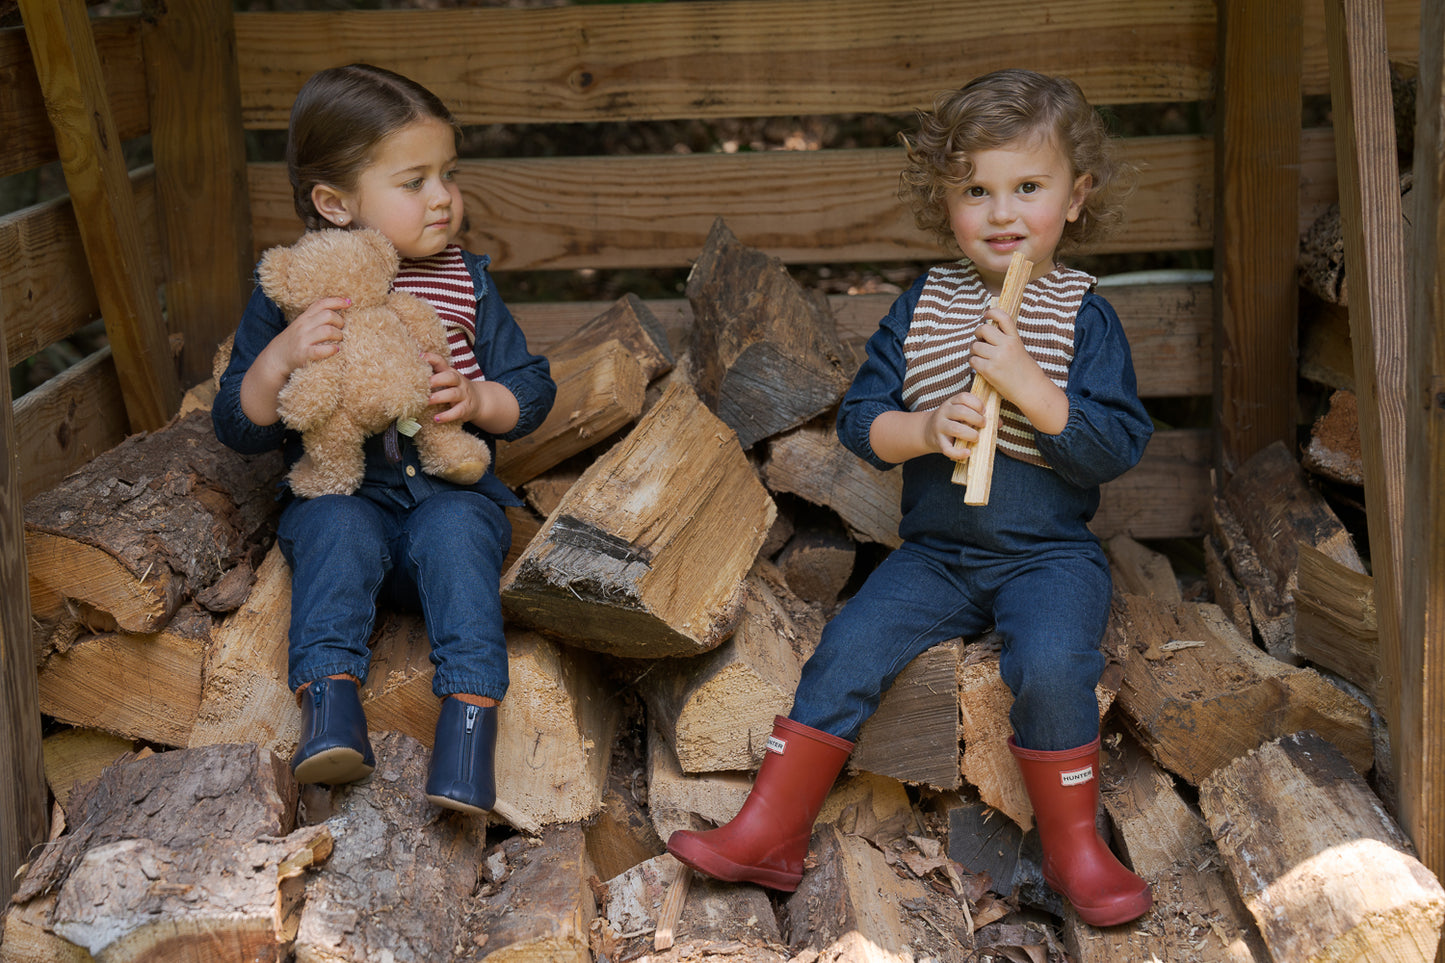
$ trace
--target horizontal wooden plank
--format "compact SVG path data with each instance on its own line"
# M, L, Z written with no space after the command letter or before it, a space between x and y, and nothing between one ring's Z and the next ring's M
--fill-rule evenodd
M99 315L99 304L86 259L78 225L68 198L61 198L0 217L0 286L0 330L5 334L8 357L16 364L71 334ZM141 234L147 250L141 262L153 267L155 286L162 284L165 259L159 244L155 210L154 171L148 167L131 173Z
M1024 66L1072 76L1098 104L1192 100L1209 97L1215 43L1214 0L1039 0L1024 18L1008 0L940 4L932 0L747 0L699 0L673 3L585 5L547 8L236 14L243 111L248 127L284 128L295 93L310 73L328 66L358 59L399 70L433 89L466 124L601 121L841 113L908 113L975 75L1004 66Z
M26 171L59 158L28 43L22 28L0 29L0 132L0 177ZM124 140L139 136L150 130L145 71L140 45L140 18L136 16L93 19L93 30L109 102L119 136Z
M109 347L104 347L14 402L15 447L22 499L26 500L49 488L99 454L115 446L127 436L127 412Z
M459 174L472 227L462 243L493 257L496 270L685 267L698 255L716 216L722 216L740 240L793 264L933 259L942 252L916 228L895 194L902 151L889 149L465 161ZM1125 228L1093 250L1100 253L1196 250L1212 248L1213 192L1212 142L1205 137L1143 137L1123 142L1129 157L1143 169ZM256 251L293 241L301 231L282 164L251 164L248 169ZM1333 144L1328 130L1306 132L1303 161L1309 185L1333 185ZM1309 224L1329 200L1322 194L1301 197L1302 226Z
M1174 429L1155 432L1139 464L1119 478L1102 487L1100 508L1089 528L1104 540L1118 534L1127 534L1136 539L1157 539L1197 537L1209 531L1210 507L1211 430L1206 429Z
M1203 395L1211 393L1212 291L1207 281L1183 283L1132 283L1105 287L1101 291L1118 312L1129 338L1142 397L1173 397ZM549 347L610 307L611 301L518 303L509 305L533 350L546 353ZM894 299L894 294L832 295L829 300L840 339L859 347L875 330ZM694 315L688 300L678 299L648 299L644 302L663 327L676 354L687 348Z

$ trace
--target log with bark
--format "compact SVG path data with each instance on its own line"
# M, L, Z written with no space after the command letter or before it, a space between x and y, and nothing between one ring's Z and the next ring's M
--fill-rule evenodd
M255 745L230 745L160 753L112 765L85 795L71 829L32 864L14 899L23 904L52 893L56 896L45 925L51 933L99 958L118 961L168 959L275 959L283 956L297 929L307 868L329 857L332 841L326 826L295 828L296 784L283 760Z
M690 387L674 382L626 438L597 459L570 490L502 582L503 607L511 617L578 646L615 655L646 658L700 654L718 647L736 627L743 600L742 583L776 515L776 508L738 444L737 436L702 404Z
M897 468L882 473L843 448L831 423L814 422L790 431L771 441L762 475L771 491L794 494L813 504L831 509L839 516L855 540L871 542L894 548L901 544L898 529L901 513L902 472Z
M1200 786L1199 804L1245 903L1256 920L1273 959L1309 961L1352 959L1433 960L1445 921L1445 887L1415 856L1408 840L1339 750L1315 733L1301 730L1256 748L1206 778Z
M26 507L26 549L34 617L46 624L99 613L121 629L135 633L158 632L185 601L202 596L217 611L230 611L245 595L246 570L260 560L274 523L274 485L281 475L280 453L244 457L223 446L215 437L208 413L199 411L178 417L156 431L135 435L91 461L56 486L32 498ZM205 595L205 591L239 568L234 588Z
M825 298L819 292L799 287L780 260L741 243L718 217L688 278L686 294L694 313L690 351L691 376L701 399L735 432L744 449L805 422L833 407L842 397L857 365L838 341L833 316Z
M467 926L473 937L448 957L463 963L524 963L546 960L550 963L594 963L590 948L590 928L598 907L589 880L595 875L587 857L582 827L574 823L549 827L539 836L511 836L484 854L485 883L470 902ZM465 890L453 898L466 898Z

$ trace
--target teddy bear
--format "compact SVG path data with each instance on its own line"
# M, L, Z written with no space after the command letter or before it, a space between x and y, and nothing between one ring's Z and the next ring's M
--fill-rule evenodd
M432 367L420 356L423 351L450 357L444 328L434 308L410 294L390 290L399 265L399 254L383 234L371 229L345 230L327 229L308 232L292 245L270 248L262 258L257 273L263 292L283 310L289 322L322 297L350 297L351 305L340 312L344 320L343 350L294 370L278 395L278 410L284 424L302 434L304 454L287 476L293 492L303 497L356 492L364 475L363 444L368 436L386 431L392 425L415 440L424 472L467 486L480 480L490 463L490 450L483 440L467 432L459 421L436 423L427 411Z

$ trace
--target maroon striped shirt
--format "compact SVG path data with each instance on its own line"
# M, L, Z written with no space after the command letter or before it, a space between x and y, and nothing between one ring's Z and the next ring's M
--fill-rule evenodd
M474 380L485 380L473 348L476 335L476 306L474 285L459 246L449 245L440 253L426 258L403 258L392 286L396 290L411 294L423 300L436 310L445 328L452 367L460 373Z

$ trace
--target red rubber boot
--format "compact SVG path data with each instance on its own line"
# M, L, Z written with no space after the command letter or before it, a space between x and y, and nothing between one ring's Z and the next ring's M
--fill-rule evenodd
M764 759L753 786L739 813L727 824L704 833L682 830L673 833L666 847L681 862L715 879L737 882L751 882L785 892L797 890L815 818L854 743L777 715Z
M1153 904L1149 883L1125 868L1098 835L1095 820L1098 802L1099 738L1076 749L1052 752L1021 749L1011 736L1007 742L1019 765L1034 812L1043 853L1043 877L1050 887L1069 901L1084 922L1099 927L1125 923L1146 914Z

